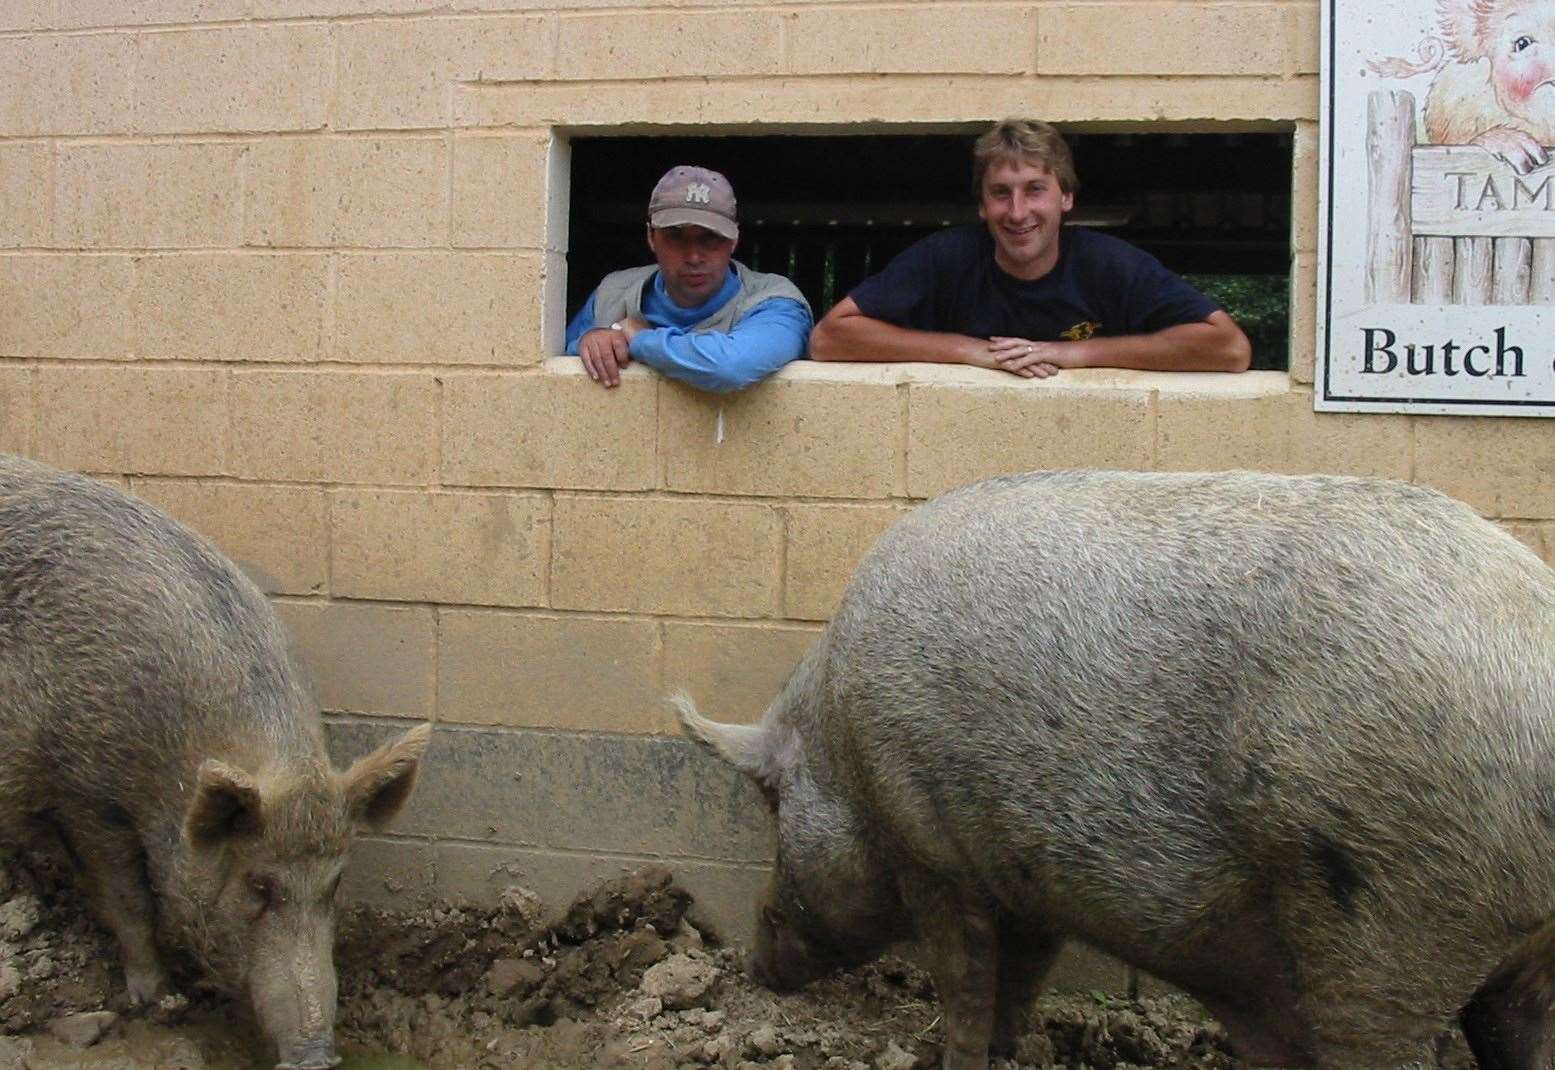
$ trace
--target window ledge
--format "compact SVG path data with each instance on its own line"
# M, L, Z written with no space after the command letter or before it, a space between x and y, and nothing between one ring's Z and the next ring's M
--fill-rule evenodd
M829 362L800 360L790 363L768 381L783 382L836 382L852 384L948 386L981 389L1083 391L1122 391L1197 396L1211 395L1230 399L1275 396L1288 393L1292 387L1287 371L1252 371L1237 373L1136 371L1121 369L1070 369L1048 379L1024 379L1002 372L962 365L922 363ZM562 356L546 358L543 367L549 374L587 376L579 358ZM626 379L657 377L657 372L635 362L622 371Z

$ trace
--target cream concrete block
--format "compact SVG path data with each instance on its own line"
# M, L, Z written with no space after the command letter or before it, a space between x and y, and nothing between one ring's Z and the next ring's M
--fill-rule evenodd
M463 81L539 79L547 74L552 43L551 18L531 15L506 17L396 20L347 24L339 27L340 57L336 126L342 129L380 129L442 127L447 125L452 84Z
M821 628L765 625L742 626L665 622L664 686L667 691L685 690L699 703L699 707L720 721L754 724L779 692L793 670L821 633Z
M35 418L35 373L32 368L0 364L0 451L25 455L32 454L32 441Z
M835 612L843 591L857 565L881 534L908 510L903 506L862 506L796 505L786 508L786 567L784 587L783 614L793 619L826 620Z
M701 500L559 496L554 507L556 532L551 587L555 608L721 617L765 617L774 614L778 601L781 524L775 510L762 505Z
M1300 74L1318 74L1321 69L1321 40L1319 6L1309 1L1293 7L1288 17L1292 20L1294 37L1293 52L1294 72Z
M657 621L520 614L472 610L443 610L439 616L439 667L438 707L442 721L602 732L665 733L673 731L674 716L663 708L660 674L661 645Z
M252 17L257 19L350 16L359 15L423 13L432 8L447 6L435 0L250 0Z
M1320 148L1318 123L1304 120L1296 124L1293 140L1292 212L1291 248L1295 252L1315 253L1317 249L1319 224L1318 209L1320 186L1319 162Z
M244 478L366 483L421 484L431 481L435 468L436 432L436 382L430 374L367 374L333 371L236 372L232 386L232 434L234 474Z
M59 9L55 27L65 29L74 29L116 26L145 26L159 24L241 20L247 15L247 0L58 0Z
M43 144L14 143L0 145L0 247L42 246L48 244L51 222L51 147Z
M1292 389L1288 399L1290 413L1289 432L1290 450L1288 462L1283 471L1294 473L1328 473L1389 478L1407 481L1411 475L1411 417L1398 414L1318 413L1313 410L1313 397L1310 389Z
M1502 521L1497 525L1527 547L1547 563L1551 563L1555 556L1555 544L1550 541L1551 534L1555 534L1555 526L1524 522Z
M135 38L126 34L89 34L85 35L20 37L0 40L0 130L0 136L11 136L120 133L130 129Z
M261 589L271 594L307 595L322 592L327 581L328 549L325 495L318 489L274 485L153 480L135 480L132 489L137 494L211 539L221 550L236 561Z
M260 142L252 147L245 207L244 239L250 244L367 247L445 246L448 234L447 149L443 138L396 138L306 138Z
M1292 467L1291 427L1297 407L1288 395L1242 394L1227 391L1214 393L1161 393L1157 400L1157 430L1156 469L1163 471L1216 471L1242 469L1269 472L1289 472ZM1297 465L1303 471L1313 470L1313 464ZM1316 449L1319 443L1309 441L1309 448Z
M335 225L339 209L338 179L333 139L312 136L255 141L248 148L246 184L244 203L243 239L245 244L296 247L319 247L335 245Z
M882 498L900 492L901 406L896 385L770 380L734 394L710 395L666 379L660 389L660 431L668 489L693 492L750 495Z
M89 472L182 475L218 475L226 468L227 377L224 371L199 369L78 367L65 365L38 368L38 412L48 414L34 429L34 453L40 460L69 469Z
M1431 416L1414 419L1415 466L1413 479L1465 502L1486 517L1526 520L1555 519L1555 430L1546 419L1528 418Z
M544 135L511 136L457 136L453 142L453 244L458 247L503 247L544 248L547 217L549 161L551 138Z
M1080 378L1068 372L1053 379L983 386L954 383L913 383L909 389L907 495L922 499L991 475L1039 469L1078 468L1148 469L1152 467L1151 397L1147 390L1123 388L1104 389L1060 384Z
M57 0L12 0L0 8L0 31L32 30L49 28L54 24L57 14Z
M540 606L546 605L546 573L551 551L551 500L543 495L503 493L460 493L353 490L334 492L332 512L332 591L336 596L401 601L425 601L479 605Z
M964 72L1013 74L1032 71L1036 55L1035 12L1018 8L997 8L986 5L952 7L919 3L858 10L798 10L790 15L787 29L788 69L798 74L883 73L931 74Z
M335 229L335 243L346 246L424 246L447 245L449 212L448 149L445 139L374 139L350 139L334 142L339 198Z
M549 368L538 374L460 374L443 376L441 480L445 485L549 487L598 490L642 490L655 488L658 469L657 428L657 380L645 372L625 375L619 387L605 390L576 369L573 374L552 373ZM575 358L558 358L555 362L581 366Z
M319 359L329 293L329 261L323 256L300 254L211 254L147 256L137 260L134 310L135 350L141 357L243 361L299 361Z
M0 256L0 347L0 356L31 356L59 358L123 359L131 355L128 325L131 319L132 268L129 256L48 255Z
M181 248L237 245L241 231L243 146L231 144L77 145L66 143L59 147L55 193L54 244L60 247Z
M540 313L545 271L544 257L533 254L441 253L391 253L340 256L337 296L335 359L354 362L526 365L539 361Z
M1191 2L1163 3L1142 2L1087 5L1043 5L1038 8L1037 72L1044 75L1277 75L1289 70L1287 17L1283 5Z
M174 31L138 35L135 87L135 130L139 132L239 132L319 129L326 124L335 60L328 26L288 24Z
M777 73L780 67L780 15L754 10L736 13L702 13L691 19L680 13L612 13L562 17L558 26L557 77L564 79L606 80L693 77L701 78L742 77Z
M726 80L703 78L621 83L597 82L584 86L538 82L519 85L459 85L454 90L454 121L457 126L615 125L623 132L652 132L668 125L723 126L744 130L755 124L777 124L792 132L835 129L837 124L856 124L862 114L876 124L942 123L985 128L991 116L1031 112L1034 93L1040 92L1043 118L1062 123L1251 121L1260 123L1317 119L1319 111L1318 78L1308 76L1286 79L1259 76L1204 78L1082 76L1027 78L980 75L949 75L932 78L764 77Z
M1317 253L1295 253L1292 259L1290 302L1289 374L1293 382L1311 385L1315 380L1315 370L1317 339L1318 267Z
M297 639L300 652L316 683L321 708L328 711L432 719L436 681L435 626L430 608L315 601L300 602L280 601L274 607Z

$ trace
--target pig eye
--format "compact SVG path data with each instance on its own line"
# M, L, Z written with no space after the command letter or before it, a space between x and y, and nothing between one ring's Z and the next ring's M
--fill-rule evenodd
M1521 35L1513 41L1512 46L1513 53L1521 52L1529 47L1533 44L1533 39L1527 35Z
M264 874L249 874L246 885L253 916L257 918L273 906L277 895L278 886L274 878Z

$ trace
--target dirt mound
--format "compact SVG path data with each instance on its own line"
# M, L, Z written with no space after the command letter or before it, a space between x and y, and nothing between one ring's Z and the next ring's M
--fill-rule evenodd
M372 1054L397 1051L434 1070L497 1070L525 1064L555 1070L687 1070L927 1070L938 1065L943 1037L939 1007L925 972L890 957L782 997L748 982L732 949L709 947L685 916L691 898L662 867L649 867L583 893L556 925L542 925L543 903L523 888L508 889L495 909L442 906L407 914L356 908L341 912L337 949L340 1001L337 1035L347 1066L406 1066ZM0 1055L0 1070L175 1068L179 1070L264 1070L271 1055L251 1027L240 1024L247 1011L198 992L149 1011L125 1009L115 947L87 918L76 890L59 868L39 859L0 857L0 1035ZM1035 1006L1030 1030L1001 1070L1126 1070L1148 1067L1236 1069L1219 1026L1181 996L1135 1001L1097 995L1048 995ZM1460 1048L1444 1048L1440 1067L1468 1067ZM71 1016L110 1009L118 1016L72 1020ZM82 1052L81 1031L103 1035Z
M67 871L50 860L29 857L26 861L0 850L0 1034L22 1032L69 1014L105 1009L115 990L111 984L110 965L116 958L116 946L90 919Z

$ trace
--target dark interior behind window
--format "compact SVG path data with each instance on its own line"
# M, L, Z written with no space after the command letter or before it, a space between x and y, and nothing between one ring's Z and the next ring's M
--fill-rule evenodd
M730 178L739 201L742 235L737 257L754 268L790 275L820 314L909 244L943 226L977 221L970 189L970 148L976 134L705 137L573 137L568 298L569 318L607 271L650 261L643 236L647 197L658 176L677 163L694 163L720 170ZM1081 184L1071 221L1104 229L1142 247L1228 306L1255 343L1254 367L1284 369L1288 364L1291 144L1290 133L1068 133Z

